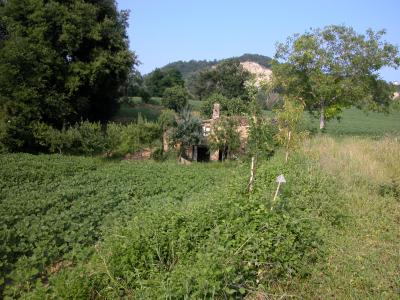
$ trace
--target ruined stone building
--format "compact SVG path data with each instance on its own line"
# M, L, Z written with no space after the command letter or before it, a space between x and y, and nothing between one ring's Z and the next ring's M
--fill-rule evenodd
M213 109L212 119L207 119L202 121L202 132L203 136L201 144L191 146L187 151L186 155L189 160L194 161L200 162L213 161L217 161L222 160L223 149L212 152L209 147L208 142L208 138L212 132L215 124L220 118L221 108L219 103L215 103ZM230 118L237 118L238 124L237 131L239 135L240 139L240 147L239 152L244 152L246 148L247 141L249 132L249 128L248 119L245 117L238 116L234 116ZM168 143L167 136L164 136L164 150L167 151L168 149Z

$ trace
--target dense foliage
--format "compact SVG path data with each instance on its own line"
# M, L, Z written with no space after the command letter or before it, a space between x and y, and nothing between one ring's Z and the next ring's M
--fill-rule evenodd
M227 159L231 159L238 151L240 147L240 135L237 129L240 126L239 119L232 117L221 117L212 124L212 129L210 135L206 138L211 151L220 151L221 155L221 161L225 161Z
M39 121L60 128L65 124L72 124L81 119L98 120L106 120L115 110L120 89L135 61L135 57L128 47L126 31L128 14L124 11L118 11L114 0L91 1L75 0L71 1L9 0L0 5L0 14L2 35L0 45L0 127L4 128L1 142L11 150L31 150L33 146L31 122Z
M144 103L148 103L150 100L151 96L148 90L145 86L144 83L144 79L140 72L136 70L135 70L129 74L127 82L126 91L126 96L129 97L140 97Z
M107 123L105 131L99 123L92 123L87 121L78 123L73 126L58 130L44 123L35 123L33 126L34 137L37 143L42 146L41 152L45 152L74 155L95 155L104 154L109 157L115 156L119 157L137 152L147 148L153 148L159 146L161 139L162 131L160 125L156 123L146 121L139 117L137 122L124 125L116 123Z
M179 145L180 149L179 154L181 156L185 156L185 151L190 147L198 144L202 141L203 137L203 131L201 121L196 117L192 115L190 108L186 107L186 108L180 111L177 121L175 125L172 129L171 136L171 141L173 145Z
M163 94L162 100L161 102L163 106L169 109L171 109L175 111L179 111L183 109L187 105L189 96L189 94L186 89L186 88L179 86L175 86L165 89L165 90Z
M207 118L212 118L213 106L216 102L220 104L221 114L228 116L235 116L242 115L249 111L249 104L241 99L239 98L228 98L223 95L218 93L214 93L205 99L202 104L200 109L203 116Z
M365 35L356 33L352 27L330 25L322 29L318 29L288 38L286 42L277 45L276 60L273 65L273 72L276 86L286 95L306 102L306 108L311 112L316 112L320 119L320 129L325 128L325 120L338 116L344 108L353 106L375 110L387 108L393 97L393 90L389 84L381 79L378 72L383 67L400 67L400 61L398 47L381 40L385 33L384 30L376 32L368 30Z
M148 91L152 97L161 97L167 88L170 88L176 86L184 87L184 81L181 74L178 70L174 69L162 70L158 68L153 71L153 72L146 76L144 82L146 87Z
M229 98L238 98L247 99L247 94L245 88L246 81L250 79L251 75L248 71L244 69L238 60L226 60L217 65L213 68L204 70L199 73L194 80L193 85L193 94L200 99L203 99L215 93L219 93Z

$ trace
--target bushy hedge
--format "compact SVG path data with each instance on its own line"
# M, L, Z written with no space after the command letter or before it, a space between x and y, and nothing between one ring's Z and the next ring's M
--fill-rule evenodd
M158 124L149 122L139 119L137 123L132 123L127 125L123 125L115 123L108 123L104 129L100 123L93 123L86 121L81 122L73 126L59 130L43 123L37 123L33 125L34 136L37 143L43 147L43 150L52 153L79 155L88 155L105 154L110 157L113 156L122 156L128 153L133 153L148 147L152 147L160 143L161 137L161 129Z

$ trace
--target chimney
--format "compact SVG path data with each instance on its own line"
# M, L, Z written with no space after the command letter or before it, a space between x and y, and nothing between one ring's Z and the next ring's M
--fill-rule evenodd
M219 119L220 115L220 104L218 103L214 103L213 109L213 113L212 118L214 120Z

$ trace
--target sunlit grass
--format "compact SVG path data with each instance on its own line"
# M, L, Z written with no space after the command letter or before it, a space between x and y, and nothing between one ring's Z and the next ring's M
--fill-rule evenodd
M347 216L347 221L343 227L326 233L327 252L328 259L317 267L309 279L294 284L293 294L302 298L313 299L317 298L328 299L397 299L400 294L400 197L400 145L398 137L387 137L377 140L366 138L348 137L340 140L325 136L321 136L313 139L304 145L304 150L310 158L317 159L323 169L335 178L338 186L342 187L342 192L336 196L346 200L342 210Z

